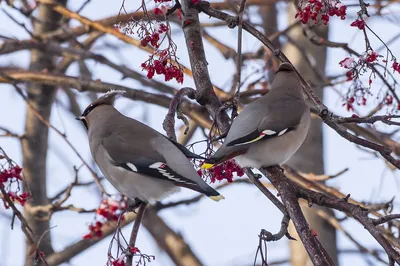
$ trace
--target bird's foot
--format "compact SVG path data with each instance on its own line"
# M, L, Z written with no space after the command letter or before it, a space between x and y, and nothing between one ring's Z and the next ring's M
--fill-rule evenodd
M284 173L284 167L283 169L280 165L276 165L277 168L283 173Z
M254 175L257 179L261 179L263 176L260 174L254 174Z
M136 213L136 211L135 211L139 206L140 208L140 205L144 203L143 201L137 198L136 197L133 201L129 200L127 210L127 212L132 212Z

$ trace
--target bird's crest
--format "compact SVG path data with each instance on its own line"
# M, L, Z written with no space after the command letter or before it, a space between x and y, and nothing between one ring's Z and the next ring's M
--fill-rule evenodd
M82 114L82 117L84 117L88 115L92 110L98 106L103 105L113 105L114 101L123 94L126 92L123 90L115 90L111 89L92 103L86 108Z
M118 90L110 89L110 90L100 97L98 100L102 98L105 100L106 99L114 98L114 100L119 97L127 91L122 90Z

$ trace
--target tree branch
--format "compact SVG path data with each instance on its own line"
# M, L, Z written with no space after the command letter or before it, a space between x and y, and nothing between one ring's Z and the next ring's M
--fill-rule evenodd
M128 251L126 255L127 259L127 266L132 266L132 261L134 253L133 254L132 249L136 247L136 241L141 222L144 216L146 208L148 204L143 202L141 202L134 224L131 234L129 242Z
M297 196L296 189L282 173L281 169L274 167L270 167L265 169L259 169L271 182L275 186L279 192L283 203L285 206L291 220L292 220L297 232L303 243L305 248L309 254L310 258L314 265L334 265L331 258L329 256L326 251L312 232L305 218L299 205Z
M226 132L229 127L229 119L226 113L218 111L221 105L220 101L215 93L209 76L206 57L205 55L198 13L197 9L191 7L191 0L182 0L182 10L184 14L182 22L182 27L185 38L191 66L193 73L196 73L193 76L196 88L196 98L197 102L204 106L212 117L213 117L219 128L222 132Z

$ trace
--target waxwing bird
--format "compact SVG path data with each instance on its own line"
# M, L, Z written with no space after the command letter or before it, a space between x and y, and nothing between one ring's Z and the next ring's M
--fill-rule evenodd
M301 85L296 73L292 65L288 63L284 63L279 66L269 92L244 108L233 122L224 142L214 155L205 161L201 168L206 169L235 157L235 159L241 167L252 167L257 168L275 165L279 165L286 162L298 149L305 139L307 134L310 123L310 111L302 93Z
M138 121L123 115L112 106L116 96L121 95L125 91L110 91L89 105L79 118L88 130L88 136L91 153L95 161L106 178L120 192L132 200L138 200L152 204L178 191L180 187L188 188L204 194L217 202L224 197L203 181L194 168L188 158L202 158L191 152L182 145L169 139L157 131Z

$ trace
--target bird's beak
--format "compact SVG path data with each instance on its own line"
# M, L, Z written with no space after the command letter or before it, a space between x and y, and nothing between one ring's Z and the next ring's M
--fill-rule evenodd
M85 117L84 116L80 116L75 118L76 120L80 120L81 121L85 119Z

